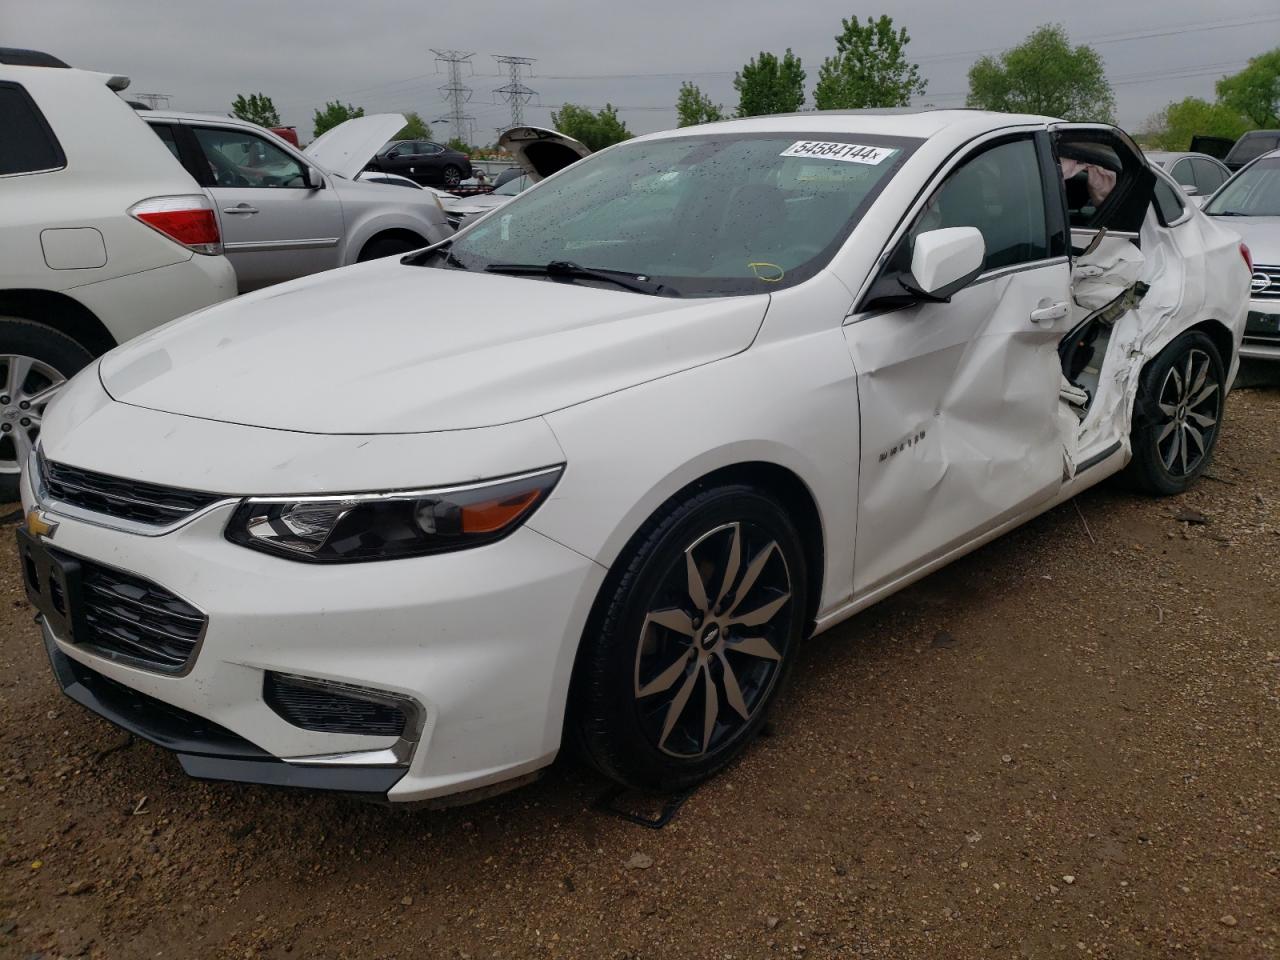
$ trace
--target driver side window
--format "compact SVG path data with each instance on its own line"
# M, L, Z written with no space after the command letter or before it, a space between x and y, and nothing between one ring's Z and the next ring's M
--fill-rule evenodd
M950 174L930 198L908 234L908 251L919 233L950 227L971 226L981 231L986 247L984 272L1049 258L1049 240L1046 219L1044 191L1037 152L1031 137L996 144L971 157Z
M234 129L195 127L193 132L200 149L210 168L213 187L292 188L305 188L307 184L305 172L301 163L280 148L264 139L246 131Z

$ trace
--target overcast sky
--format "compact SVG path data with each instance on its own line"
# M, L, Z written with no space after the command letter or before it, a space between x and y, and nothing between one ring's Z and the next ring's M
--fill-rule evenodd
M309 136L313 108L336 97L374 112L417 110L429 122L445 116L448 109L438 87L447 79L431 48L475 52L465 82L474 90L466 111L474 116L475 140L490 143L511 112L492 90L504 83L493 54L536 57L527 84L539 93L526 108L526 123L549 124L550 111L565 101L596 107L611 101L634 133L673 127L675 99L681 80L691 79L728 108L736 105L732 73L761 49L779 53L789 46L803 58L809 107L819 64L833 49L842 16L889 14L912 34L908 51L930 83L923 103L963 105L968 67L978 55L1014 45L1047 19L1063 23L1074 42L1092 42L1103 56L1116 93L1120 123L1135 130L1164 103L1190 95L1213 97L1213 81L1244 66L1250 56L1280 45L1280 12L1274 0L1076 0L1070 3L1034 4L1018 0L885 0L857 6L844 0L654 0L620 3L603 0L533 0L507 5L399 0L213 0L3 0L0 4L0 45L40 48L77 66L127 74L134 80L130 91L169 93L174 108L226 113L235 93L261 91L272 96L285 121ZM433 123L437 136L450 136L448 124Z

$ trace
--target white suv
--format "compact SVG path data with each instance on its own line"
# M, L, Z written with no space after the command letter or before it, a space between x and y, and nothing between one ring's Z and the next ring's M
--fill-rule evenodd
M66 380L98 355L126 340L170 320L235 295L235 272L222 252L218 223L207 195L117 93L128 79L73 69L53 57L29 51L0 49L0 272L0 502L17 499L19 463L38 435L45 404Z

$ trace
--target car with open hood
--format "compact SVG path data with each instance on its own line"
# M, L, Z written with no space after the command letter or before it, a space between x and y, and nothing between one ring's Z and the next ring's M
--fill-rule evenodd
M591 152L584 144L558 131L540 127L520 126L505 131L498 140L498 145L515 159L520 175L500 180L489 193L463 197L444 204L454 226L459 227L505 204L532 184L558 172Z
M357 180L373 153L406 122L401 114L379 114L351 119L326 131L303 151L262 127L236 118L156 110L139 114L211 197L221 228L225 252L236 270L239 288L243 292L335 267L409 251L438 241L453 232L435 195L424 191L390 190L387 185Z
M736 120L638 137L574 162L435 247L258 291L142 337L80 374L52 404L24 477L20 565L58 683L80 704L173 751L193 776L330 789L398 802L490 793L536 776L570 740L605 774L642 789L682 790L722 768L758 734L803 641L1121 470L1153 495L1184 492L1210 463L1238 362L1250 277L1238 235L1194 208L1116 127L965 110L904 113L820 112Z

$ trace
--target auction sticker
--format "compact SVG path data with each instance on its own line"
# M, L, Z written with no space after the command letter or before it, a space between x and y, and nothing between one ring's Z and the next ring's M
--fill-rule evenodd
M778 156L825 159L872 165L877 165L898 151L894 148L877 147L841 142L805 141L796 141Z

